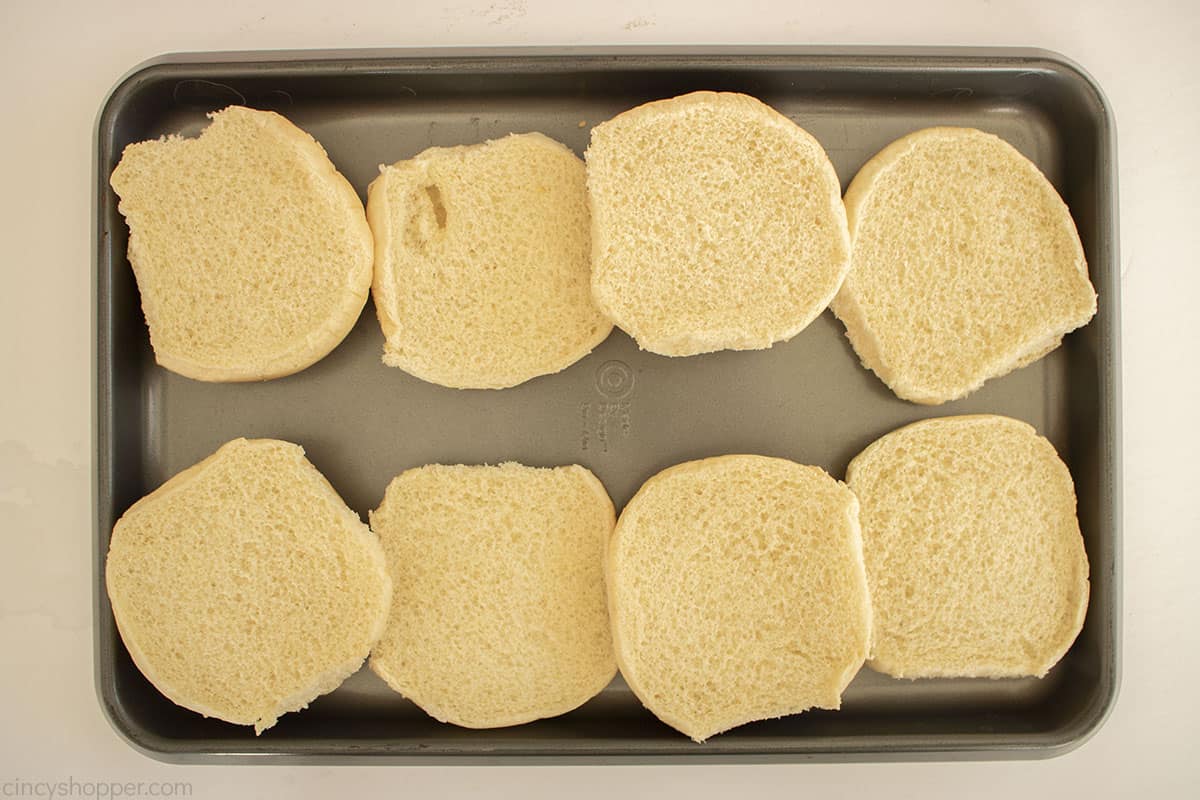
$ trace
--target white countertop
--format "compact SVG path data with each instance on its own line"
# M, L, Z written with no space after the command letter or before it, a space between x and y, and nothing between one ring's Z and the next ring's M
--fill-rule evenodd
M525 797L738 796L824 797L875 792L891 797L1170 797L1200 785L1193 724L1200 710L1197 566L1200 561L1200 504L1194 500L1200 387L1192 362L1199 339L1195 308L1200 292L1200 160L1195 143L1200 126L1200 4L1122 0L809 3L759 0L736 2L587 2L572 10L566 0L338 3L322 0L164 4L139 0L86 3L17 0L0 6L0 62L5 80L0 147L10 188L0 196L0 227L8 251L0 270L0 536L0 797L14 796L18 781L188 781L192 797L371 795L422 796L483 793ZM121 75L144 59L171 51L460 45L711 44L718 43L1021 45L1054 49L1083 64L1104 88L1116 114L1119 135L1123 296L1125 511L1122 687L1115 711L1094 738L1069 755L1041 762L769 766L377 768L178 767L159 764L131 750L103 720L93 689L91 622L90 218L93 124L104 95Z

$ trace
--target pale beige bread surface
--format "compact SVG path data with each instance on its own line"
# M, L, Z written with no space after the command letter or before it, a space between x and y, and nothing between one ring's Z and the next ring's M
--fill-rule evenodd
M612 324L597 311L590 294L590 233L583 162L565 146L538 133L526 133L471 146L428 149L412 159L384 167L369 189L367 211L375 241L376 263L372 293L385 339L383 362L434 383L457 388L503 388L564 369L588 353L611 333Z
M606 491L591 472L580 466L537 468L508 463L495 466L432 465L405 471L392 481L379 508L371 513L371 525L381 538L396 591L386 631L371 655L370 667L392 687L438 720L472 728L491 728L518 724L571 711L601 691L615 675L603 581L603 549L614 524L614 509Z
M819 708L838 709L842 692L860 668L869 650L871 610L864 570L856 499L849 489L817 468L762 456L732 455L679 464L649 479L622 512L607 553L607 578L614 644L621 673L643 704L663 721L699 742L743 723Z
M863 364L877 374L899 397L922 404L937 404L965 396L987 381L1041 358L1060 344L1063 335L1086 324L1096 312L1096 296L1089 279L1083 249L1068 208L1039 169L1004 140L975 129L942 127L921 130L895 141L865 164L846 191L845 202L852 242L851 269L832 305Z
M865 556L875 612L875 641L870 667L898 678L1043 676L1065 654L1082 628L1089 595L1088 564L1076 515L1076 500L1071 476L1051 444L1024 422L1000 416L980 415L929 419L901 428L874 442L850 463L846 481L860 499Z
M120 634L135 664L152 684L173 702L209 717L254 727L260 734L285 713L305 708L312 699L331 691L360 667L384 628L391 597L391 583L378 539L345 504L297 445L280 441L235 439L194 466L178 474L128 509L114 527L106 564L107 591Z
M698 92L633 108L594 128L586 155L592 216L592 291L599 307L646 350L667 356L684 356L725 349L762 349L795 336L826 308L849 268L849 240L838 178L820 143L793 122L753 97L734 93Z
M328 354L353 327L367 298L372 274L372 241L361 200L314 139L278 114L234 106L211 115L211 124L195 139L172 137L128 145L110 179L130 230L128 255L135 274L156 360L163 367L192 378L209 381L242 381L274 378L300 371Z

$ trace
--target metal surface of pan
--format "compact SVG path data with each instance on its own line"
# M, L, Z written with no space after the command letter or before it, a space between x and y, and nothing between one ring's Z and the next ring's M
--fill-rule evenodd
M1025 50L745 49L721 50L334 52L171 55L136 69L116 86L98 116L95 169L95 666L98 696L111 723L136 748L168 761L431 762L441 763L869 760L1038 757L1066 752L1099 727L1116 697L1119 661L1120 425L1115 135L1111 113L1094 82L1057 54ZM723 453L762 453L822 466L840 478L851 456L883 433L920 418L983 411L1026 419L1055 444L1074 476L1091 572L1091 602L1083 632L1063 661L1044 679L899 681L863 669L846 693L842 709L750 724L697 745L654 719L618 679L592 702L562 717L500 730L462 730L432 720L365 670L303 712L288 715L262 736L179 708L159 694L134 667L119 638L103 587L104 558L113 523L134 501L234 436L282 438L300 443L353 509L366 516L397 472L426 463L585 464L604 482L619 509L645 479L673 463ZM872 154L906 132L932 125L969 125L1001 135L1040 166L1072 208L1099 296L1099 314L1051 355L956 402L929 408L901 401L860 364L829 312L792 340L767 350L671 359L644 353L620 331L566 371L502 391L457 391L428 384L380 363L383 338L370 303L351 334L330 356L294 376L263 383L207 385L155 366L126 249L128 233L107 180L126 144L171 133L196 134L208 113L233 103L278 110L317 139L361 195L381 164L409 157L429 146L473 143L515 132L538 130L583 153L591 126L639 103L699 89L742 91L759 97L809 130L826 148L844 185Z

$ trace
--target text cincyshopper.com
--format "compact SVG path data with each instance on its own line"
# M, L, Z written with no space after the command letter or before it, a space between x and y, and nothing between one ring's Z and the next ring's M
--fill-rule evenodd
M80 779L73 776L63 778L37 779L8 779L0 781L0 800L7 798L35 798L53 800L60 798L187 798L193 795L191 782L177 781L132 781Z

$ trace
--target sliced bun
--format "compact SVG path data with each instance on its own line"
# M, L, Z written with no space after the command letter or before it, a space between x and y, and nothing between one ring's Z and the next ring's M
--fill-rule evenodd
M1064 334L1087 323L1096 312L1096 296L1089 279L1082 246L1068 208L1039 169L1004 140L972 128L929 128L898 139L870 160L855 177L844 196L852 240L851 270L832 305L863 364L877 374L900 398L931 405L963 397L991 379L1033 362L1058 346Z
M209 381L244 381L274 378L300 371L328 354L349 333L365 304L372 276L372 241L361 201L315 140L276 113L233 106L211 115L212 123L195 139L173 137L128 145L110 179L130 230L128 254L135 274L156 360L161 366L188 377Z
M392 481L379 508L371 514L371 525L381 537L396 590L386 631L372 654L370 666L385 682L439 720L471 728L491 728L519 724L568 712L599 693L615 675L603 581L603 550L614 523L614 508L604 488L591 472L579 466L542 469L508 463L497 466L428 466L406 471Z
M1051 444L1026 423L1000 416L980 415L931 419L898 429L869 446L849 464L847 481L860 500L866 564L875 611L876 637L870 667L898 678L1042 676L1062 658L1082 628L1088 600L1088 564L1076 515L1076 500L1071 476Z
M265 731L283 714L304 708L317 696L331 691L360 667L384 628L392 588L378 540L305 457L301 447L281 441L235 439L133 505L118 521L112 534L106 565L106 588L120 634L135 664L152 684L173 702L204 715Z
M561 370L583 357L608 336L612 326L595 308L589 292L590 248L584 165L567 147L536 132L470 146L428 149L412 159L384 167L368 191L368 214L375 241L376 265L373 294L385 339L384 362L431 382L457 388L503 388Z
M594 128L586 155L592 215L592 291L599 307L646 350L667 356L683 356L725 349L762 349L798 334L826 308L848 270L849 240L838 178L820 143L790 120L754 98L734 93L699 92L636 107Z
M621 672L642 703L663 721L698 741L744 723L800 712L814 707L833 709L868 654L872 615L863 564L857 503L851 491L819 469L763 456L733 455L686 463L667 469L647 481L621 514L607 554L607 577L614 643Z

